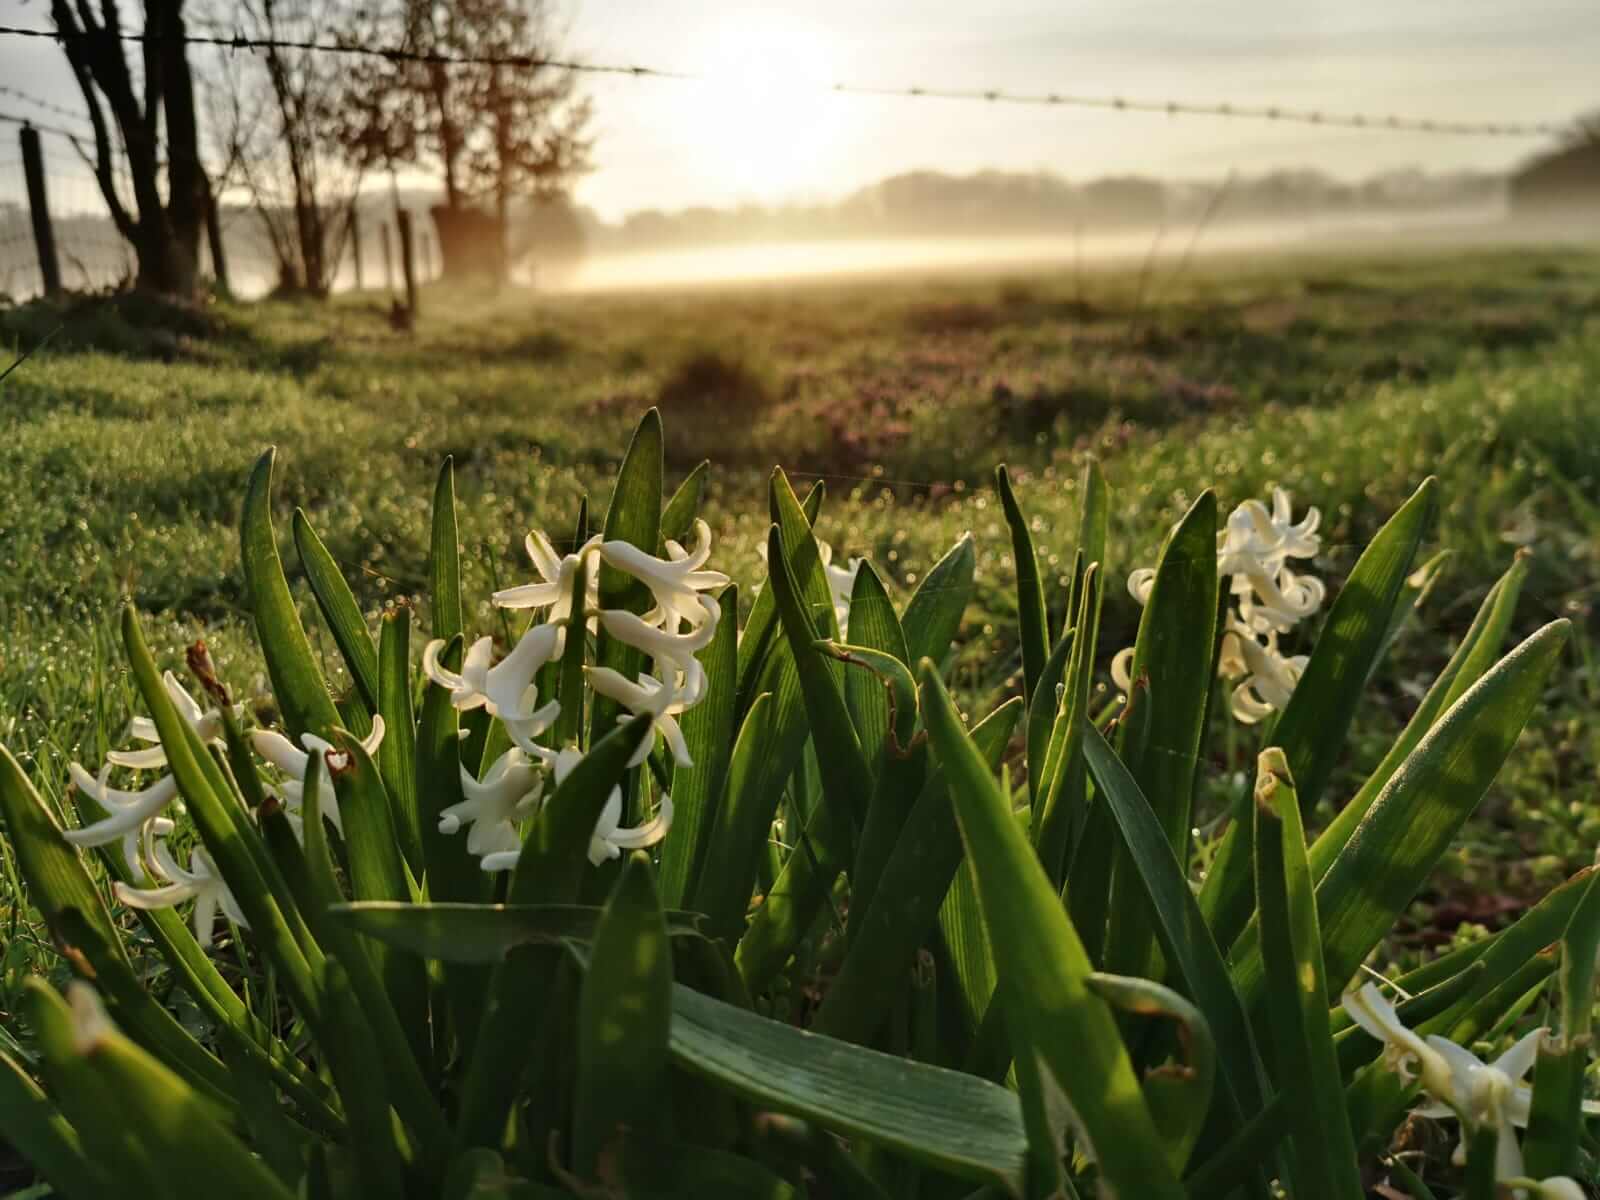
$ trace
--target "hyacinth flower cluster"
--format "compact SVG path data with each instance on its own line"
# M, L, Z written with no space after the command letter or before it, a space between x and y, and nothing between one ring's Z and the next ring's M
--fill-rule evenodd
M721 611L713 593L729 582L725 574L705 568L712 547L709 526L697 520L690 548L668 539L666 560L624 542L592 538L572 553L557 556L547 536L535 530L525 542L539 581L494 593L497 607L534 612L535 620L503 659L495 663L493 637L480 637L469 649L458 673L438 661L443 642L434 641L423 651L424 672L460 712L482 707L503 726L512 745L480 778L461 768L463 800L440 813L439 830L447 835L465 831L467 848L490 873L514 868L521 843L521 823L534 814L549 785L559 786L583 757L578 747L544 744L561 711L558 701L541 702L536 681L541 668L562 657L567 638L598 630L646 655L653 667L631 679L608 667L585 667L589 688L624 710L618 721L648 713L652 730L629 765L641 765L659 740L682 770L693 765L677 719L705 696L708 678L695 656L714 635ZM85 849L118 843L133 883L117 881L113 892L123 904L147 910L194 902L191 924L201 945L210 946L219 914L243 929L249 924L207 850L196 845L182 864L169 841L177 826L167 813L182 803L153 722L136 716L127 731L137 748L111 751L97 774L74 762L69 769L74 785L106 813L104 819L64 832L69 844ZM269 787L299 840L304 838L305 777L314 752L337 771L345 757L326 739L307 732L296 742L277 730L257 729L248 736L252 749L277 775ZM672 802L665 792L653 817L635 826L623 826L621 787L613 791L590 840L589 859L596 864L660 842L671 828ZM581 598L575 594L580 564L593 582L597 557L647 586L655 604L644 614L598 608L598 589L592 581ZM204 708L170 671L163 681L176 709L204 743L222 745L222 712ZM343 833L330 771L318 775L318 809L337 832ZM162 774L136 790L111 786L114 769ZM376 755L386 733L382 716L375 716L362 749Z
M1278 638L1320 609L1326 594L1322 581L1293 569L1290 561L1311 559L1320 551L1318 508L1310 507L1298 523L1293 520L1291 494L1280 488L1274 488L1271 509L1255 498L1237 505L1216 537L1218 574L1228 579L1229 605L1217 671L1225 679L1238 681L1230 696L1230 712L1241 723L1254 724L1286 706L1309 659L1304 655L1287 656L1279 649ZM1140 568L1129 574L1128 591L1142 607L1147 603L1156 578L1155 568ZM1111 666L1112 681L1126 694L1132 687L1130 671L1135 649L1128 647L1116 654Z
M1584 1200L1585 1192L1571 1176L1551 1176L1538 1181L1527 1176L1516 1130L1528 1128L1533 1104L1533 1089L1526 1081L1551 1030L1541 1027L1528 1033L1488 1064L1467 1049L1439 1035L1420 1036L1405 1026L1393 1005L1372 982L1343 996L1343 1009L1361 1029L1384 1044L1383 1063L1408 1085L1418 1083L1429 1100L1417 1109L1419 1116L1460 1121L1464 1131L1453 1157L1455 1166L1467 1165L1467 1130L1492 1129L1495 1143L1494 1180L1520 1197L1537 1196L1544 1200ZM1585 1116L1600 1115L1600 1102L1583 1101Z
M107 813L103 819L63 833L69 844L86 849L118 842L131 877L148 879L152 886L140 887L119 880L113 892L126 906L148 910L169 907L193 900L192 926L199 944L209 947L219 912L241 928L249 925L208 852L198 845L192 849L186 866L180 865L167 840L177 827L166 813L180 805L178 787L152 720L136 716L131 721L126 735L142 747L110 752L97 775L75 761L68 768L74 786ZM252 746L265 762L279 769L280 782L267 790L281 803L292 828L303 842L304 781L312 750L337 763L341 756L327 740L307 732L298 746L276 730L256 730L251 737ZM204 743L222 746L222 710L204 709L170 670L163 675L163 684L178 713ZM134 791L109 786L114 768L139 772L162 771L158 780ZM340 827L339 812L327 774L320 776L321 811L336 830ZM363 746L373 754L384 739L384 721L378 716ZM232 716L243 716L243 706L234 706Z
M696 655L710 643L721 614L714 592L730 582L724 573L707 569L712 535L704 520L695 520L691 547L666 539L667 559L656 557L627 542L593 537L565 556L558 555L544 532L529 532L525 545L539 580L496 592L492 602L502 609L531 611L534 620L501 661L494 662L493 637L481 637L468 648L459 673L441 665L442 639L431 642L424 651L423 670L434 685L449 690L451 705L463 712L481 708L502 725L511 745L479 779L462 767L463 800L440 813L439 831L450 836L466 830L466 846L487 872L513 869L521 846L520 824L535 813L549 783L559 786L584 757L576 745L549 745L549 734L561 714L560 701L541 699L537 682L541 669L565 655L567 637L586 638L591 628L642 653L654 666L631 679L608 666L584 666L590 691L620 706L619 722L647 713L652 731L641 743L629 766L643 764L659 740L681 770L694 766L677 719L706 696L707 676ZM636 826L624 826L621 786L613 789L591 837L588 854L594 865L661 842L671 828L671 796L663 791L655 816ZM599 607L597 559L645 585L654 603L645 614ZM592 581L577 595L580 578Z

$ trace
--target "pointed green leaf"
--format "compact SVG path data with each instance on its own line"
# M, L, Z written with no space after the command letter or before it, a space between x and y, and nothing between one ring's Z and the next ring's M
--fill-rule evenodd
M1143 899L1154 918L1162 951L1183 980L1187 993L1205 1015L1219 1053L1223 1078L1232 1095L1238 1113L1249 1116L1261 1106L1263 1093L1261 1069L1246 1013L1232 987L1226 965L1202 918L1197 902L1158 818L1129 772L1101 734L1086 721L1082 732L1085 761L1105 808L1120 833L1123 847L1143 889Z
M1088 988L1091 963L1054 889L1011 814L1010 802L964 729L932 662L922 661L923 710L935 754L946 775L993 946L1001 998L1015 1056L1025 1067L1023 1105L1029 1121L1030 1160L1040 1171L1056 1172L1064 1129L1052 1115L1060 1099L1069 1105L1085 1150L1093 1154L1107 1187L1127 1196L1179 1198L1185 1194L1173 1175L1110 1007Z
M703 460L686 477L662 508L660 525L662 545L656 553L664 557L664 541L670 539L681 542L687 538L704 502L710 464L709 460Z
M61 827L20 766L5 747L0 744L0 816L29 891L28 898L54 930L62 913L71 908L84 916L123 960L127 959L100 893L87 871L77 850L65 841Z
M667 1114L663 1099L667 1080L668 1044L671 1021L672 966L667 927L647 856L638 852L629 858L607 903L589 957L578 1008L576 1097L573 1132L573 1167L580 1176L593 1179L602 1160L633 1135L648 1138L664 1132Z
M1267 1003L1280 1089L1296 1088L1301 1101L1289 1105L1296 1197L1359 1200L1365 1195L1344 1100L1340 1067L1330 1034L1327 983L1323 973L1322 940L1297 799L1285 756L1275 747L1262 753L1255 778L1255 814L1256 890L1266 975Z
M946 1173L1001 1187L1007 1195L1020 1196L1026 1143L1015 1094L968 1075L921 1064L795 1029L675 984L672 990L671 1054L677 1064L763 1107L794 1114L847 1136L867 1141Z
M1411 717L1410 721L1355 797L1343 807L1310 848L1310 861L1314 877L1320 880L1386 784L1438 718L1497 661L1528 571L1528 556L1520 553L1506 572L1488 592L1462 642Z
M996 486L1010 532L1016 575L1018 633L1024 669L1024 701L1031 701L1042 677L1049 654L1048 625L1044 591L1030 529L1015 496L1006 466L1002 464L995 469Z
M558 946L567 941L593 941L602 908L581 905L415 904L376 901L338 904L329 909L333 915L360 933L428 959L489 965L503 961L511 950L524 945ZM665 914L669 936L700 936L704 917L696 912L669 909Z
M378 752L378 767L391 805L396 836L412 878L420 880L425 872L425 861L416 775L417 730L410 662L411 609L398 606L385 612L380 625L378 664L378 711L385 723L385 735Z
M455 506L454 467L452 456L447 456L439 472L433 499L430 541L430 587L433 637L447 640L465 634L459 560L459 539Z
M720 596L721 617L710 645L698 656L708 678L704 699L681 718L681 727L694 767L675 769L672 790L674 809L672 832L662 845L660 864L660 887L665 904L682 905L695 894L723 799L736 736L738 588L730 585Z
M377 651L353 592L334 558L310 524L304 510L295 508L292 525L294 542L314 596L368 711L377 712L379 707L379 668Z
M1541 696L1545 680L1564 647L1570 626L1565 620L1550 623L1517 647L1461 697L1417 746L1374 803L1316 889L1324 942L1327 980L1331 989L1341 988L1411 900L1491 784ZM1259 1003L1263 981L1259 948L1235 965L1235 980L1249 1008Z
M917 953L937 919L939 908L962 861L962 842L944 776L937 774L927 782L884 870L880 887L875 891L839 973L834 977L813 1025L818 1032L852 1042L867 1043L904 987ZM1022 707L1021 699L1012 698L976 726L971 735L989 770L996 769Z
M308 642L284 573L274 532L271 513L271 487L275 450L269 447L257 461L248 481L241 517L241 554L244 574L261 648L276 697L292 737L309 731L324 736L340 719Z
M1140 623L1130 673L1135 689L1128 703L1145 707L1141 719L1129 723L1121 757L1157 817L1180 864L1188 859L1192 792L1211 689L1217 606L1216 534L1217 516L1215 495L1208 489L1196 500L1165 541ZM1114 864L1106 954L1107 970L1144 976L1155 971L1152 956L1153 923L1134 864L1120 852Z
M113 1181L85 1153L76 1132L22 1068L8 1056L0 1052L0 1112L4 1112L4 1135L25 1161L59 1193L71 1200L96 1200L114 1191Z
M918 664L924 656L941 663L954 639L972 595L976 565L975 544L970 534L965 534L927 573L908 602L901 619L908 655L908 665Z
M1319 799L1340 753L1360 698L1383 649L1392 614L1423 539L1433 524L1438 505L1437 481L1430 476L1384 526L1367 547L1341 589L1289 703L1277 720L1272 737L1283 750L1297 784L1303 812L1310 812ZM1235 821L1226 835L1202 889L1202 906L1220 945L1230 946L1245 927L1251 912L1252 822ZM1330 968L1330 980L1343 978Z
M715 932L741 929L756 877L756 862L766 845L781 784L771 785L771 768L776 755L776 705L770 692L757 695L740 729L730 760L724 799L718 808L704 868L698 880L693 907L707 914L710 928Z

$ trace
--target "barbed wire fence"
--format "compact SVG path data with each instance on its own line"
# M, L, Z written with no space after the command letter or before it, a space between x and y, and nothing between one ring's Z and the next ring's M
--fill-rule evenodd
M0 104L28 111L0 111L0 300L18 301L59 290L98 292L126 285L133 277L133 251L116 226L92 164L94 137L84 113L0 83ZM824 86L827 92L845 96L1087 109L1111 112L1228 119L1451 137L1550 138L1571 131L1564 122L1467 121L1397 114L1315 110L1288 106L937 86L896 86L841 82ZM334 290L380 287L399 295L406 287L400 227L414 229L410 258L419 284L442 274L442 259L425 212L413 206L403 220L390 189L373 188L356 198L354 230L333 281ZM235 32L185 33L184 43L238 53L280 49L441 65L487 65L529 70L542 69L645 80L715 82L714 77L648 65L610 63L525 55L467 55L438 53L405 46L373 46L321 40L262 39ZM267 294L276 284L277 261L260 212L225 197L215 210L215 251L203 255L211 277L239 296ZM0 36L60 42L73 35L57 30L0 25ZM120 30L118 40L136 44L161 40L167 35ZM129 212L132 190L125 169L118 169L115 185ZM28 180L29 153L39 158L38 179ZM13 131L18 139L14 153L4 140Z

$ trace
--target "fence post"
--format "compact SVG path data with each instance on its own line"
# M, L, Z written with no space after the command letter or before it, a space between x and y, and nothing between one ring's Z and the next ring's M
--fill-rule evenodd
M353 204L350 213L350 238L352 250L355 282L355 290L359 292L364 289L363 277L362 248L358 206Z
M397 221L402 267L404 278L407 310L414 319L418 312L412 224L412 216L409 210L401 208L397 213Z
M20 132L20 144L34 237L42 282L45 295L53 298L61 292L61 278L47 198L41 146L38 131L29 124L24 124Z
M219 216L219 210L215 195L208 182L206 192L206 224L209 250L215 284L220 294L227 298L232 295L225 250Z
M390 228L388 222L380 222L382 256L385 287L392 296L394 289L394 278Z

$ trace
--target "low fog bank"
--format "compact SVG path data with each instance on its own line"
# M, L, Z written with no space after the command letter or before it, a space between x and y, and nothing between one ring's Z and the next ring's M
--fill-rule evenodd
M524 270L519 281L565 292L590 293L755 282L859 277L903 273L1102 269L1150 263L1170 268L1185 260L1224 255L1407 249L1455 245L1503 245L1600 240L1600 214L1562 220L1514 221L1502 201L1422 213L1332 214L1301 218L1207 221L1202 216L1185 223L1151 224L1105 232L810 238L708 243L587 255L558 273Z

